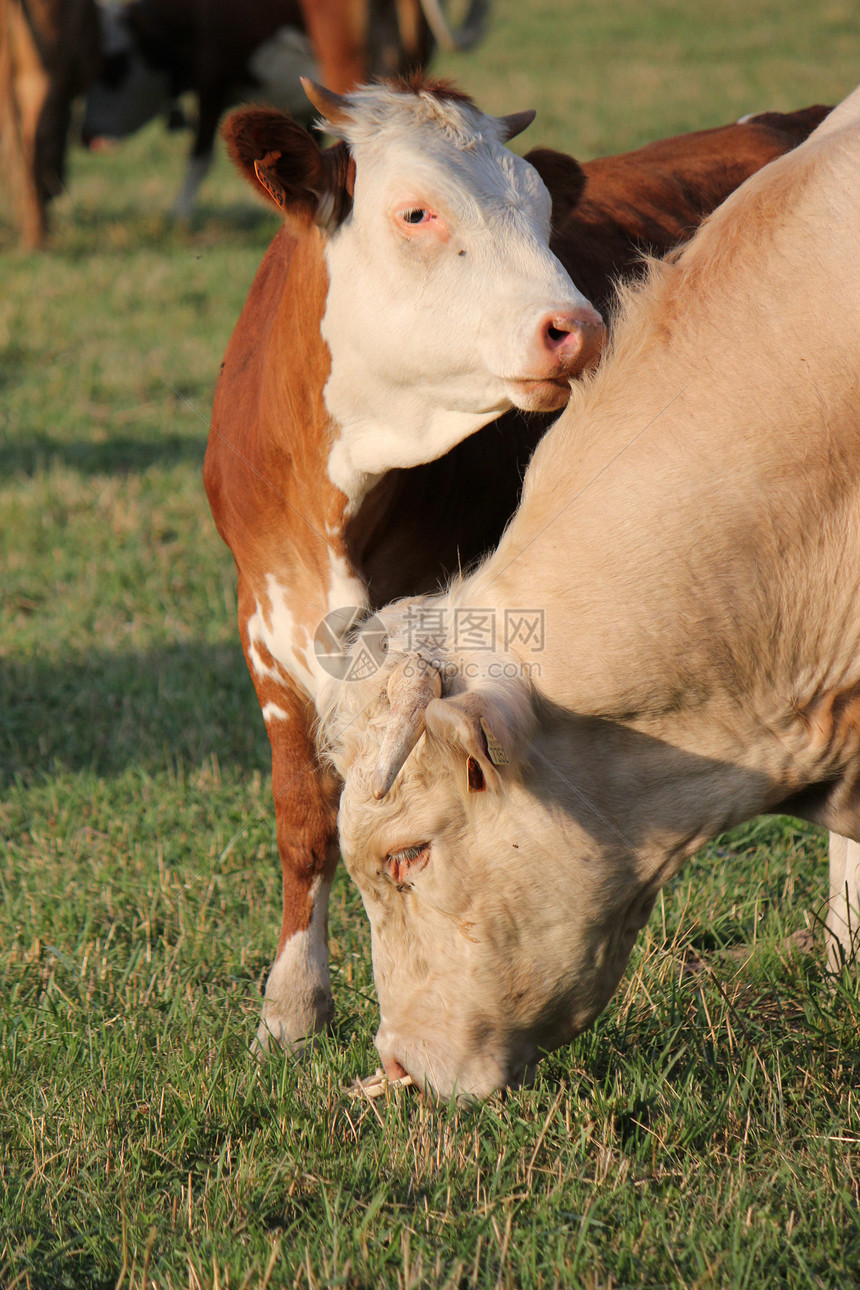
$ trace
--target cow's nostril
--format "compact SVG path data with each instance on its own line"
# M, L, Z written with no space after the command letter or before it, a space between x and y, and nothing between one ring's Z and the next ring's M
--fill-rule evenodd
M396 1057L390 1056L384 1056L382 1059L385 1073L390 1082L396 1081L406 1077L408 1073L405 1068Z
M565 355L575 353L582 347L584 339L584 321L578 317L556 314L545 319L541 331L542 345L549 354Z

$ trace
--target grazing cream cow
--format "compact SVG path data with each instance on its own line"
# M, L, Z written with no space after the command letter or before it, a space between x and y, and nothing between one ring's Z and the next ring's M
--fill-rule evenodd
M335 818L340 784L317 760L313 736L318 689L337 662L315 634L323 618L351 605L356 613L399 596L433 590L494 546L517 503L523 471L552 413L568 400L570 378L595 362L604 328L578 282L600 303L609 296L613 277L640 271L642 246L664 253L749 174L804 139L827 110L819 107L662 141L635 152L583 164L545 149L518 159L504 143L532 114L496 120L447 87L420 82L361 90L345 100L310 90L343 142L323 152L299 126L275 112L250 108L231 117L225 132L231 151L251 183L278 205L286 219L262 263L227 352L216 392L204 477L214 519L237 562L242 643L270 738L278 844L283 868L283 916L277 958L267 985L258 1043L296 1044L325 1024L332 1010L326 942L326 908L337 855ZM544 412L525 420L511 405Z
M386 660L372 679L339 686L326 728L335 764L345 781L340 810L341 849L369 913L382 1023L376 1041L387 1070L437 1090L481 1094L523 1080L543 1050L562 1045L589 1025L611 997L661 887L706 840L758 813L787 812L835 830L828 923L834 959L855 951L860 908L860 99L859 89L801 146L745 182L670 262L652 264L646 286L627 292L609 355L594 377L575 387L568 408L537 449L526 476L521 506L493 556L443 596L397 604L383 614L390 635Z

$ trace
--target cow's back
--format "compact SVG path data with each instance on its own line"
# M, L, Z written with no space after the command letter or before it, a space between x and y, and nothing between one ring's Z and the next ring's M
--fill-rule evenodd
M660 140L628 153L583 162L585 190L568 211L554 203L552 248L587 295L604 311L612 307L612 277L630 277L646 255L662 256L689 238L701 222L752 174L805 140L831 109L817 105L790 113L767 113L730 125ZM551 186L554 177L544 174Z

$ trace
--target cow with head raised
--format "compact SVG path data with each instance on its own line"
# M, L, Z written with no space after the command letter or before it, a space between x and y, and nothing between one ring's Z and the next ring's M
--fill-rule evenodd
M640 271L642 245L663 253L746 175L804 138L825 110L812 109L665 141L628 155L583 164L544 149L521 160L505 144L530 115L490 118L450 87L419 81L366 88L344 98L309 89L338 142L324 150L295 123L269 110L245 109L224 127L231 153L254 187L280 210L285 220L263 261L224 359L215 398L204 476L213 516L237 563L241 640L272 745L273 790L284 887L281 938L266 992L258 1043L298 1044L325 1024L332 1010L326 940L326 908L337 855L335 820L340 783L317 758L313 735L321 686L343 673L343 632L358 615L397 597L430 591L495 545L515 507L525 466L549 419L569 395L569 380L595 363L603 327L578 282L602 303L616 275ZM519 409L544 409L526 418Z
M321 333L331 357L324 399L340 431L328 465L331 478L354 506L386 471L435 460L510 406L541 411L564 406L571 379L596 361L604 334L603 321L550 249L551 197L533 166L507 149L506 143L533 120L532 111L498 119L480 113L452 89L408 95L380 86L364 89L350 101L311 90L331 130L344 135L344 145L322 153L303 131L275 112L234 116L230 137L234 154L290 218L310 218L324 233L328 289Z
M542 1052L564 1043L588 1026L611 997L661 886L705 840L760 812L790 812L835 829L829 924L834 960L856 952L860 924L860 442L860 287L857 212L860 201L860 94L858 90L802 146L747 181L670 262L652 264L646 286L627 294L609 356L539 445L527 473L521 506L493 556L444 596L397 604L384 612L389 650L375 677L338 686L326 726L336 768L345 780L340 812L341 849L370 916L381 1020L377 1043L387 1070L438 1091L483 1094L524 1079ZM474 640L478 622L494 623L497 636ZM540 640L520 624L542 613Z

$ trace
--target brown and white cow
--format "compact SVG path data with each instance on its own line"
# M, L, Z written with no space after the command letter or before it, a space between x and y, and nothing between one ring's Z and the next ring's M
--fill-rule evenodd
M610 999L661 886L704 841L760 812L789 812L834 829L829 926L834 961L860 945L860 535L860 89L801 146L747 181L705 224L681 254L651 266L645 287L626 293L609 355L540 444L527 472L521 505L492 558L442 596L385 610L390 652L375 678L342 686L328 726L336 765L345 780L340 813L342 852L370 915L381 1022L377 1043L387 1069L439 1091L481 1094L522 1080L539 1056L585 1029ZM461 632L479 620L496 624L498 639L470 649ZM536 610L544 613L542 649L519 626Z
M446 87L418 84L364 89L344 101L315 95L344 141L323 153L305 132L276 113L252 109L235 115L225 128L231 151L250 179L282 207L286 222L266 254L225 356L215 398L204 476L213 516L238 565L240 634L271 742L277 833L284 883L283 919L277 958L267 985L259 1043L295 1044L325 1025L332 1008L326 938L328 892L337 859L335 824L339 783L316 759L313 738L319 689L338 669L318 628L325 616L351 606L362 612L398 596L431 590L494 546L517 503L522 472L550 416L497 415L510 407L557 409L569 395L568 378L593 363L603 332L560 261L601 300L616 273L630 271L643 245L665 252L747 174L804 138L826 109L775 117L652 145L644 170L638 153L583 165L546 150L532 155L543 175L504 146L504 139L527 118L492 119Z
M87 143L127 137L161 113L168 114L178 95L190 90L197 99L198 113L185 182L173 208L176 219L191 216L199 187L210 167L219 118L230 104L244 100L269 103L308 121L310 112L299 81L302 75L320 78L336 92L345 92L377 75L395 75L426 66L433 51L433 32L423 9L430 0L241 0L112 0L101 5L104 69L89 95L82 133ZM450 42L467 44L482 35L486 17L486 0L479 1L463 30L450 37ZM436 4L429 10L435 31L440 14ZM443 22L439 36L449 31Z
M66 142L73 99L84 91L98 72L100 55L97 14L94 0L0 0L0 136L5 156L8 185L15 205L22 245L30 250L43 244L48 229L47 206L62 189L65 172Z

